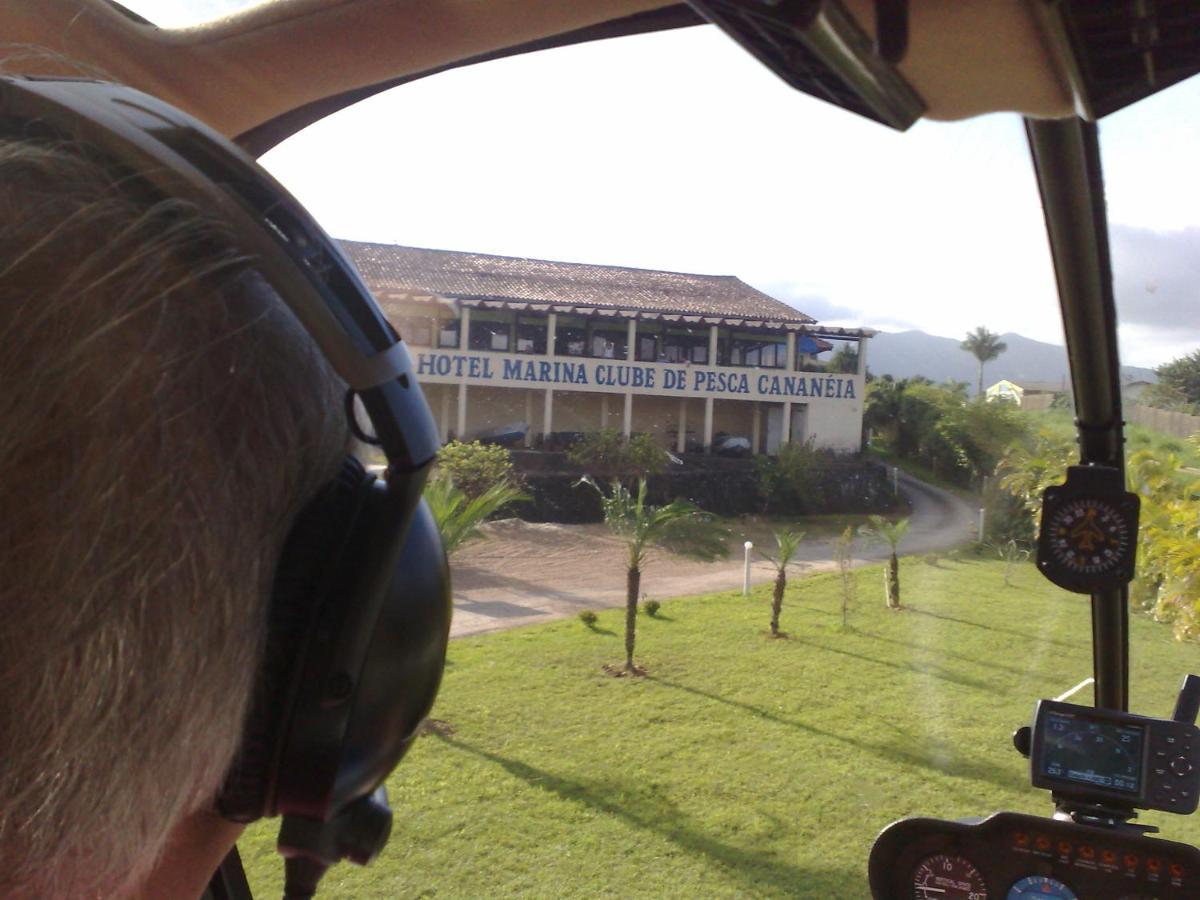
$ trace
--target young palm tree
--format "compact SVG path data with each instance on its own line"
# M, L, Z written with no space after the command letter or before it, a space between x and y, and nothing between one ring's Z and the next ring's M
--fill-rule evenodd
M890 546L891 553L887 568L884 573L885 595L888 608L897 609L901 608L899 574L897 548L910 526L910 519L905 519L892 523L877 515L870 515L869 520L870 524L861 528L864 534Z
M779 620L787 581L786 568L793 561L805 533L781 528L772 532L777 544L777 551L773 554L761 553L762 557L772 564L776 569L770 626L772 636L779 636Z
M986 327L981 326L968 333L966 339L960 344L960 348L975 356L978 361L978 391L977 396L982 399L984 395L983 388L983 367L985 363L993 360L1008 349L1006 344L999 340L999 335L989 331Z
M480 527L488 518L508 504L525 498L524 494L506 482L495 483L480 495L471 498L456 486L449 477L441 476L430 479L424 490L424 495L442 537L443 546L447 555L452 555L467 541L481 536Z
M678 554L706 560L717 559L728 555L728 531L692 503L679 499L658 508L646 503L647 479L639 478L636 494L617 480L613 479L607 492L587 475L579 483L589 484L599 494L605 523L611 531L625 542L627 550L627 585L625 639L626 658L625 671L634 674L640 673L633 660L640 581L642 570L652 549L658 547Z

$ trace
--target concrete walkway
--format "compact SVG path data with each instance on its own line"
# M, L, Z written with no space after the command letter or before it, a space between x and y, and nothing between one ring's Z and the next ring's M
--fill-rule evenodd
M489 539L469 545L457 556L453 567L455 606L452 636L458 637L573 616L581 610L623 606L625 599L624 547L600 525L571 526L527 523L510 520L489 524ZM912 525L900 548L905 555L946 551L975 538L977 510L948 492L901 474L900 489L912 504ZM655 557L643 576L642 590L659 599L741 588L743 571L741 559L705 564L663 554ZM797 556L802 573L834 570L831 539L804 540ZM864 565L887 558L887 548L879 544L865 544L860 538L855 549L856 565ZM767 562L752 563L751 583L770 581L775 573Z

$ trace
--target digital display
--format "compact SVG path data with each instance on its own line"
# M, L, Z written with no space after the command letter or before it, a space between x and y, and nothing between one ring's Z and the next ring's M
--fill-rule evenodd
M1055 711L1047 711L1043 719L1042 748L1040 763L1041 775L1058 781L1138 795L1141 789L1142 759L1145 731L1142 726L1132 726Z

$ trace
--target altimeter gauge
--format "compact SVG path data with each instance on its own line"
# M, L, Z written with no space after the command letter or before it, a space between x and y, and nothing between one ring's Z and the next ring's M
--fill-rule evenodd
M1132 579L1134 571L1139 500L1136 494L1125 491L1120 472L1114 468L1097 466L1069 467L1065 484L1047 489L1044 494L1037 562L1042 573L1056 585L1075 592L1089 593L1126 584Z

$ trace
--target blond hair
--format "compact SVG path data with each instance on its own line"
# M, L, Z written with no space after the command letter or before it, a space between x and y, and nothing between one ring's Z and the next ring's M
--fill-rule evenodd
M146 876L175 821L211 800L237 747L261 648L273 569L292 517L336 468L348 442L336 381L307 337L219 226L180 200L135 200L119 179L70 146L0 140L0 639L0 896L93 896L123 892Z

